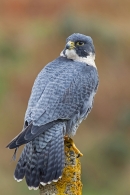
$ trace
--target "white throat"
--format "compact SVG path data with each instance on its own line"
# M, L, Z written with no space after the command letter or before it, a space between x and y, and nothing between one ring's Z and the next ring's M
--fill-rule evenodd
M60 52L60 56L64 57L68 57L66 58L71 59L75 61L82 62L83 62L91 66L94 66L96 69L96 65L94 59L95 61L95 55L91 53L90 54L89 56L85 57L80 57L77 55L75 50L73 49L69 50L68 48L65 52L65 56L62 50L61 54Z

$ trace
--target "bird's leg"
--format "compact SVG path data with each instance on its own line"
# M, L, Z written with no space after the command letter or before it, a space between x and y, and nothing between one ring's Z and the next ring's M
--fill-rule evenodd
M73 141L70 137L66 136L64 136L64 138L65 142L68 147L72 147L76 154L78 154L78 157L82 157L83 155L78 149L75 145Z

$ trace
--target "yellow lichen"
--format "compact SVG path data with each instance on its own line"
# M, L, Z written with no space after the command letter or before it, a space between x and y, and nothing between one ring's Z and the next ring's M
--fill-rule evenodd
M66 161L66 165L63 171L62 177L56 184L56 186L58 193L57 195L63 195L67 194L72 195L81 195L82 193L81 173L81 167L80 160L81 159L77 158L77 155L74 150L71 144L68 148L68 143L65 142L65 147ZM74 161L73 163L71 162Z

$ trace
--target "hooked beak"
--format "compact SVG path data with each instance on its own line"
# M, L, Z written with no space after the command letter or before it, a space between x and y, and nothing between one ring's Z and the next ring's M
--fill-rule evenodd
M75 43L71 41L69 41L66 45L66 49L69 49L70 50L75 48Z

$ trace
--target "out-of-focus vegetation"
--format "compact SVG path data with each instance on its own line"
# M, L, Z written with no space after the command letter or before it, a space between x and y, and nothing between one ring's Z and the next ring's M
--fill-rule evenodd
M64 46L66 37L72 33L77 32L89 35L93 38L96 50L96 63L99 71L100 83L98 92L96 96L93 109L87 120L82 123L74 139L78 147L85 155L81 158L82 166L83 195L130 195L130 99L130 92L129 88L130 78L130 26L129 24L130 14L129 10L130 6L130 1L126 0L122 1L121 0L105 1L101 0L95 1L88 0L76 1L62 1L58 0L50 1L39 1L22 0L18 1L12 0L5 1L1 0L0 5L0 109L0 119L1 123L0 128L0 187L0 194L4 195L8 194L12 195L16 194L20 195L27 194L39 194L35 191L29 191L24 181L20 183L16 183L13 179L13 171L17 162L10 162L13 152L9 150L5 149L6 144L22 129L22 125L27 103L34 80L39 71L49 62L58 56ZM17 156L17 160L21 150L20 149Z

